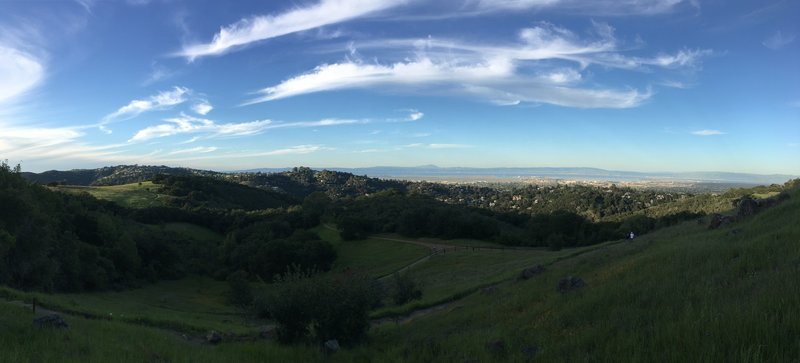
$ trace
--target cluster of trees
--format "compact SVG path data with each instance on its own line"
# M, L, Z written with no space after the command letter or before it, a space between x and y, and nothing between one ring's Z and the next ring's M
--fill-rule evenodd
M299 203L298 200L286 194L273 191L254 188L231 182L203 176L182 176L159 174L152 179L153 183L161 185L158 192L175 197L170 200L172 206L187 208L228 209L258 210L285 207Z
M703 214L685 212L654 218L636 215L621 221L595 222L582 215L573 212L558 210L548 213L528 215L512 212L498 212L445 203L426 196L414 193L405 194L397 191L386 191L353 200L339 200L331 205L329 212L337 222L343 239L361 239L373 233L397 233L409 237L468 238L494 241L502 244L518 246L546 246L555 249L593 244L622 238L631 231L640 234L668 225L698 217Z
M365 336L370 324L368 313L372 308L379 306L383 297L383 290L375 280L361 274L350 272L331 274L320 274L299 270L293 270L279 276L268 292L256 299L255 306L262 316L271 317L277 324L277 337L279 341L288 343L302 341L313 341L322 342L333 338L344 344L354 344Z
M0 163L0 279L0 283L18 288L68 292L124 288L150 281L177 278L186 273L206 274L225 279L231 272L242 271L250 278L270 279L293 265L308 269L328 270L337 256L332 246L304 229L318 224L321 214L317 211L304 211L300 206L252 212L240 210L214 210L206 208L185 208L163 207L129 210L110 202L98 200L86 194L79 195L54 192L45 187L30 183L21 177L19 167L13 168L6 163ZM206 226L227 237L223 243L195 239L176 233L170 233L157 225L171 222L185 222ZM177 188L198 186L199 190L220 187L220 181L204 178L169 177L161 180L168 186ZM251 189L231 199L248 198L255 199L265 191ZM310 207L328 203L324 197L317 198L310 197L306 204ZM238 190L227 183L221 187Z
M135 223L123 217L124 211L114 203L99 201L87 195L72 195L57 193L37 185L31 185L20 176L19 167L13 168L4 162L0 164L0 253L0 283L23 289L39 289L51 291L78 291L124 287L138 284L139 281L178 277L185 271L180 246L191 243L181 236L166 234L162 231Z

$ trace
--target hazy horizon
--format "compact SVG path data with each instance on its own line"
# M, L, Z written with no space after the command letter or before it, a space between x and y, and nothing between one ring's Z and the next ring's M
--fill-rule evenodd
M67 170L125 164L163 165L225 171L307 165L318 168L418 167L422 166L493 168L582 167L650 173L713 172L800 175L800 48L797 43L799 2L774 1L733 4L699 0L539 1L308 0L287 2L99 1L3 1L0 16L0 159L22 164L23 171Z

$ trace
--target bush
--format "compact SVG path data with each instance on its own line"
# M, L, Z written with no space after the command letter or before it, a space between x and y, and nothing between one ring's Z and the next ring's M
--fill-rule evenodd
M419 289L417 281L407 272L405 273L394 273L391 297L396 305L402 305L410 301L420 299L422 296L422 291Z
M248 306L252 303L254 298L249 284L247 278L247 272L240 270L233 273L228 276L227 281L229 288L229 293L228 297L231 304L242 307Z
M277 323L277 337L279 341L286 343L296 342L303 339L308 339L319 342L335 339L344 344L352 344L364 337L369 327L368 312L375 302L378 293L372 280L363 275L348 273L333 275L320 275L312 276L312 273L295 270L279 276L269 294L262 299L262 316L265 310Z

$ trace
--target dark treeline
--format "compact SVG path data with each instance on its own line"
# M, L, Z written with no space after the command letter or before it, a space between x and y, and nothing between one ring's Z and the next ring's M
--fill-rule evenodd
M274 274L284 271L291 265L309 269L328 270L335 259L335 253L330 245L304 229L319 223L319 213L304 213L300 207L256 212L162 207L136 210L128 210L110 202L98 200L86 194L78 195L54 192L40 185L32 184L21 177L19 169L0 162L0 283L17 288L67 292L126 288L150 281L178 278L187 273L204 274L224 278L231 272L243 271L252 278L271 279ZM199 240L163 229L158 225L171 222L186 222L208 227L228 237L218 243Z
M551 213L530 215L508 212L495 212L484 209L466 207L444 203L427 196L413 193L407 194L395 191L385 191L373 195L352 200L341 200L330 206L330 215L338 223L343 239L360 239L374 233L396 233L410 237L466 238L488 240L511 246L534 246L558 248L588 245L622 238L630 232L640 234L662 227L698 217L700 214L686 212L657 218L642 216L631 217L621 222L594 222L579 214L565 211L555 211Z
M197 176L180 176L159 174L152 179L153 183L160 185L159 193L176 197L170 200L170 206L186 208L231 209L256 210L285 207L300 203L297 199L289 195L269 190L258 189L235 183L209 177Z

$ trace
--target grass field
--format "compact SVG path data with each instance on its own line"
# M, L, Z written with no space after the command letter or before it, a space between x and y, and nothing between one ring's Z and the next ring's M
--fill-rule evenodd
M17 297L30 302L34 297L43 305L56 311L70 311L108 319L168 328L189 333L200 333L212 330L242 334L252 333L256 327L264 322L250 320L241 312L228 305L225 299L228 287L226 283L203 277L189 277L180 280L159 282L136 289L119 292L104 292L73 294L18 293Z
M493 361L596 362L644 361L675 362L800 362L800 223L800 193L795 192L788 201L752 217L714 231L692 221L645 235L632 242L612 242L596 246L552 252L543 250L465 250L436 255L415 265L410 272L422 283L423 300L373 312L373 317L403 312L454 299L442 308L399 324L383 324L372 329L368 341L325 358L319 348L304 345L280 346L270 341L230 342L214 347L187 341L171 330L130 324L137 314L159 322L179 322L195 328L247 333L259 322L248 322L224 304L224 283L201 278L164 282L131 291L70 295L37 295L42 301L99 315L113 313L112 321L66 316L71 328L66 331L36 330L32 325L29 310L0 301L0 361L56 361L217 362L242 361L419 362L489 362ZM401 268L429 252L427 247L405 243L371 239L354 243L341 241L334 230L319 228L317 233L334 244L341 257L335 268L359 267L374 276ZM565 276L581 276L587 286L564 294L556 291L557 282ZM547 265L547 271L528 280L516 280L521 269L536 264ZM209 237L208 232L186 224L162 227L180 229ZM0 295L22 294L5 289ZM482 290L489 283L496 288Z
M343 241L335 230L324 227L319 227L314 230L322 239L331 243L337 251L338 256L333 267L333 271L340 271L347 268L363 271L371 277L380 277L392 273L430 254L430 249L422 246L375 239L371 238L357 241Z
M58 186L53 188L57 190L70 193L80 193L85 192L99 199L112 201L125 207L134 208L144 208L164 205L166 200L172 197L160 194L156 192L160 187L149 181L144 182L110 186Z

